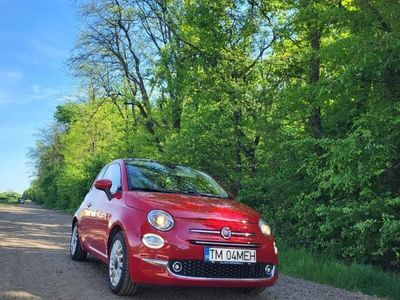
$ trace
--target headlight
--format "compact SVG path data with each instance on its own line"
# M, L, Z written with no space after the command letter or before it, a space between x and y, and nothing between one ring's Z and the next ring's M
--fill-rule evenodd
M153 227L158 230L163 231L168 231L173 228L174 224L174 220L170 214L162 210L153 210L149 212L148 217L148 221L152 227Z
M264 221L261 218L259 221L259 226L262 233L266 236L270 236L271 234L271 229L269 225Z

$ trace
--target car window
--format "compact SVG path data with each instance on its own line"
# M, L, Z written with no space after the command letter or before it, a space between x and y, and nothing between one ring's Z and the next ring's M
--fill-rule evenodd
M103 167L96 177L93 183L91 188L89 189L92 190L95 186L95 182L100 179L102 179L105 171L106 171L107 167L106 165L105 167Z
M112 184L111 190L110 188L111 193L115 193L116 191L120 191L122 190L122 186L121 173L120 166L118 163L114 163L114 164L109 165L102 178L103 179L107 179L111 180Z
M101 169L101 170L98 174L95 180L96 181L103 178L103 176L107 168L107 166L106 166Z

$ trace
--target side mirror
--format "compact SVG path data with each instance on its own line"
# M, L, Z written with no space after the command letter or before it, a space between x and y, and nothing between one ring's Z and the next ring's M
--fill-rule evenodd
M100 190L110 190L112 186L112 182L110 180L106 179L100 179L95 182L95 187Z
M110 190L112 186L112 182L110 180L106 179L100 179L95 182L95 187L96 189L104 191L106 194L108 199L110 200L114 197L113 196Z

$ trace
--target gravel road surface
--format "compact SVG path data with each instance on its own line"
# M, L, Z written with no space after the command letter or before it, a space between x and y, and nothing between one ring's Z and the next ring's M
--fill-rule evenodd
M111 299L128 299L124 297L118 297L112 294L108 287L106 279L107 273L106 266L96 259L90 256L86 262L76 262L71 260L69 256L69 240L71 217L66 214L45 209L33 204L27 204L18 206L4 205L0 204L0 299L82 299L86 300ZM244 299L377 299L366 295L352 293L339 289L310 282L286 276L281 276L277 284L259 296L255 297L246 296L228 289L194 288L147 287L134 299L189 299L194 300L219 299L223 300Z

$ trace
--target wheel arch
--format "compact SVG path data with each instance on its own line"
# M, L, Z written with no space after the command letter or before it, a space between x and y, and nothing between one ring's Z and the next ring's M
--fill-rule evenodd
M126 235L125 231L123 227L119 222L115 222L112 226L109 232L107 240L107 258L110 251L111 243L114 237L117 233L122 232L126 241Z

